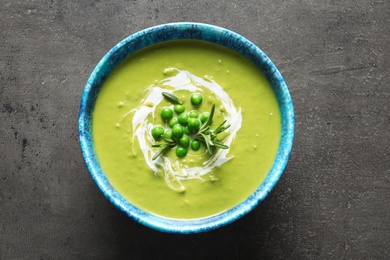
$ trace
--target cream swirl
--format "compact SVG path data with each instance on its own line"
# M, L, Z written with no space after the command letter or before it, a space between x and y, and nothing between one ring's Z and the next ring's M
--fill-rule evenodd
M200 93L211 92L215 98L219 101L225 112L223 116L231 126L227 131L228 134L223 143L230 147L237 133L241 127L242 119L241 109L236 108L233 101L220 85L209 77L200 78L187 71L173 68L167 68L165 74L174 75L150 86L144 92L145 97L136 108L129 112L133 113L132 124L132 144L137 139L146 162L155 174L163 172L167 185L172 189L179 192L184 192L185 188L182 181L191 179L210 180L217 179L210 174L214 168L223 164L233 158L228 156L230 149L217 149L215 153L211 156L199 166L190 167L182 160L173 160L166 156L161 156L153 161L152 158L155 152L151 146L154 141L151 135L151 130L154 124L153 119L156 108L163 99L162 92L167 91L175 92L181 90ZM206 174L209 174L206 179Z

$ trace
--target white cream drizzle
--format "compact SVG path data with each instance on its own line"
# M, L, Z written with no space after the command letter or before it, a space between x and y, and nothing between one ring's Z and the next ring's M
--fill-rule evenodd
M227 124L231 124L230 128L226 130L229 134L223 142L230 147L237 133L241 127L242 119L241 108L237 109L234 105L233 101L220 85L219 85L209 77L201 78L194 75L187 71L173 68L169 68L165 71L171 75L177 73L174 76L167 78L148 87L144 92L145 98L141 101L139 106L131 110L128 114L133 114L132 121L132 144L136 137L146 162L155 174L163 172L167 185L172 189L179 192L184 192L185 188L182 182L184 180L196 179L205 180L205 175L212 172L213 168L222 165L233 157L228 157L229 149L217 149L215 153L206 161L204 161L202 167L190 167L178 160L174 160L162 155L153 161L152 158L156 151L151 146L154 141L150 131L155 123L148 120L154 118L155 109L163 99L162 92L167 91L175 91L184 90L194 92L204 93L206 88L216 95L214 97L220 101L225 110L224 116L227 121ZM216 178L210 175L207 178L212 180ZM192 156L188 153L187 157Z

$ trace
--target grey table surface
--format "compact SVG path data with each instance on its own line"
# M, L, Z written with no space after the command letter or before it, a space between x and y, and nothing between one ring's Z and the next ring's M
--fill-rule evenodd
M390 1L316 0L217 1L193 0L176 1L128 1L0 0L0 232L0 259L390 259ZM80 152L77 128L79 102L87 78L101 57L115 44L132 33L157 24L178 21L191 21L215 24L238 32L259 46L278 66L288 85L294 102L296 117L296 136L293 151L285 173L269 197L247 216L223 228L207 233L183 236L161 233L143 226L130 219L109 203L91 179Z

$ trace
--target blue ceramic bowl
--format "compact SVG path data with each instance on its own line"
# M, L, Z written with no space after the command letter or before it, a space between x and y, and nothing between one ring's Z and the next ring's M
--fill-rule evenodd
M111 202L126 214L143 225L165 232L186 234L209 231L226 225L242 217L258 205L264 199L279 180L287 164L292 147L294 134L294 112L291 98L285 82L278 70L266 54L243 36L226 29L211 25L196 23L172 23L152 27L133 34L116 45L104 56L93 71L86 84L81 101L79 117L79 135L82 153L89 171L100 189ZM277 97L282 117L282 131L280 144L275 161L265 180L250 197L240 204L233 208L220 214L205 218L192 220L178 220L165 218L150 214L138 208L119 194L110 184L100 166L95 154L91 126L92 114L96 98L102 85L109 74L124 58L149 45L175 39L197 39L222 45L237 51L250 59L262 70L272 85Z

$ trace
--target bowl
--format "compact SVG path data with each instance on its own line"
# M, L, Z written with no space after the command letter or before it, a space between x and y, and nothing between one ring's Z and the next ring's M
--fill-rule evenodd
M277 68L264 52L247 39L233 31L212 25L197 23L184 22L164 24L142 30L128 37L117 44L102 58L93 71L86 84L81 100L79 115L79 136L82 153L89 172L97 185L109 201L134 220L146 226L163 232L185 234L209 231L226 225L242 217L256 207L259 203L263 201L277 183L283 173L288 161L292 147L294 135L294 113L292 101L286 83ZM110 184L99 164L94 149L94 142L91 129L92 113L96 99L105 80L111 71L125 58L143 48L161 42L179 39L195 39L218 44L233 49L250 59L265 75L271 84L276 95L281 114L282 124L280 144L272 167L265 179L255 192L244 201L233 208L216 215L199 219L186 220L165 218L148 213L138 208L119 194Z

